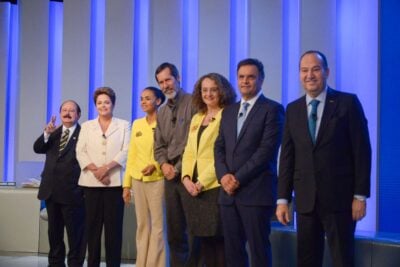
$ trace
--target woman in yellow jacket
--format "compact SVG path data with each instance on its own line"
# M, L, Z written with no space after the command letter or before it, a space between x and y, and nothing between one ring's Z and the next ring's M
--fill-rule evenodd
M164 94L158 88L152 87L147 87L142 91L140 101L142 110L146 113L145 117L135 120L132 125L132 129L125 174L123 182L123 198L126 204L130 202L131 196L131 187L133 192L137 222L136 241L137 251L136 266L141 267L164 267L166 263L166 259L163 235L164 231L163 223L164 217L163 209L164 189L164 179L158 163L155 161L153 149L154 131L156 124L157 108L164 102L165 98Z
M226 106L234 102L236 96L233 87L225 77L216 73L210 73L203 76L197 81L194 89L192 102L195 108L199 111L192 119L189 131L188 139L183 156L182 165L182 181L190 197L185 200L184 208L188 224L188 228L192 235L200 240L200 256L203 261L205 266L224 266L224 252L222 232L218 205L217 201L220 185L217 179L214 166L214 143L218 135L222 109Z

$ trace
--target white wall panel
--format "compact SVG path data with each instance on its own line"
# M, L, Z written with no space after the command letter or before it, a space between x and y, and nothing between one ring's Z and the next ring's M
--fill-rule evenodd
M131 121L131 105L137 105L138 101L132 103L132 82L133 42L133 1L129 0L120 1L108 0L106 2L105 31L105 41L104 72L104 85L109 86L115 90L117 99L114 111L114 116Z
M24 161L35 160L39 158L33 151L32 147L35 140L42 131L46 122L47 92L47 88L48 58L47 54L48 46L48 26L49 4L47 0L23 0L19 2L20 25L19 46L20 59L19 64L20 77L19 98L18 130L17 153L16 158L20 161Z
M318 50L324 53L327 57L330 69L330 76L328 81L331 87L335 87L336 83L335 79L336 73L336 41L337 35L336 24L336 1L324 1L302 0L301 3L301 45L300 43L301 50L301 54L308 50Z
M90 9L90 0L82 0L78 1L72 0L65 0L64 3L63 41L62 74L62 99L75 99L82 108L82 115L80 121L82 122L88 119L88 101L92 101L92 98L89 99L89 79L90 57L90 18L91 14Z
M282 32L282 3L278 0L268 1L259 0L255 1L249 1L249 49L249 57L253 57L262 61L264 65L264 69L266 76L263 87L263 92L268 97L280 101L282 92Z
M214 72L220 73L229 79L230 49L230 0L224 0L216 1L212 0L203 0L199 2L199 54L198 67L199 77L207 73Z
M149 42L150 46L149 55L149 60L150 64L148 66L149 75L148 76L149 84L156 85L156 82L154 78L154 72L159 65L164 62L169 62L175 64L180 72L181 71L182 55L182 2L180 2L185 0L165 0L161 1L151 1L149 22L150 20L150 31Z

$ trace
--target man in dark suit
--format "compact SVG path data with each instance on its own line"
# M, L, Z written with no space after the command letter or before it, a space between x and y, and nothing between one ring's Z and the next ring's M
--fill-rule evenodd
M237 78L239 90L242 97L241 101L225 108L222 114L219 135L215 143L215 166L218 180L224 189L220 191L219 202L221 211L227 266L249 266L245 245L247 240L249 246L252 266L271 266L271 247L269 239L270 229L270 218L274 209L276 196L277 156L281 139L284 117L284 109L281 105L267 98L262 94L261 89L265 77L263 64L256 59L249 58L241 61L237 67Z
M56 117L52 116L51 120L46 127L43 134L34 142L34 151L37 153L46 154L45 166L41 175L42 179L39 190L38 197L41 200L45 200L48 217L48 234L50 249L48 256L49 266L65 266L64 226L67 231L69 248L68 257L68 266L82 266L84 261L85 253L84 216L84 207L82 190L78 185L78 181L80 174L80 167L75 155L75 148L78 138L80 127L78 122L81 112L79 105L74 101L68 100L63 102L60 108L60 118L63 126L56 128L55 123Z
M329 75L328 63L325 56L320 51L306 51L300 59L300 79L307 94L288 105L281 152L278 185L277 218L282 224L287 224L289 220L288 202L291 198L293 189L295 193L297 213L297 266L322 266L325 234L326 234L334 266L354 266L354 234L356 222L364 217L366 213L366 199L370 193L371 150L367 122L361 105L356 95L335 91L327 86L327 79Z

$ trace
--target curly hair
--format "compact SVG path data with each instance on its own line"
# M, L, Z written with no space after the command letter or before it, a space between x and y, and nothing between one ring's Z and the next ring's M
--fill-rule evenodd
M222 75L217 73L210 73L203 76L196 82L193 93L192 98L192 104L198 111L202 113L206 113L207 107L202 98L201 89L203 80L207 78L213 80L216 84L218 88L219 98L219 107L223 108L235 102L236 100L236 94L234 89L230 82Z

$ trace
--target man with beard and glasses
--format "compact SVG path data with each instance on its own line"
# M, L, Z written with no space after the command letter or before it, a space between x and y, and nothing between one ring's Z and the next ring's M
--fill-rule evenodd
M192 101L192 97L180 88L180 77L176 66L170 63L163 63L156 69L155 76L157 83L167 99L167 104L160 108L157 118L157 125L155 133L155 141L154 148L155 158L161 167L162 172L165 178L165 195L167 227L167 239L170 251L170 266L178 267L181 266L197 266L198 262L198 244L193 237L187 235L187 228L183 208L185 201L189 196L181 182L182 156L186 143L191 119L195 112L191 105Z
M42 154L46 154L45 166L41 175L42 179L39 190L38 198L45 201L48 215L48 234L50 249L48 256L49 266L65 266L64 226L67 231L69 250L67 258L68 266L83 266L85 254L84 221L84 213L83 194L81 189L78 185L78 181L80 174L80 167L76 157L75 149L81 126L77 123L81 114L80 106L73 100L68 100L63 102L60 108L60 118L63 125L56 127L55 123L57 118L53 115L50 121L45 128L43 134L34 142L34 152Z

